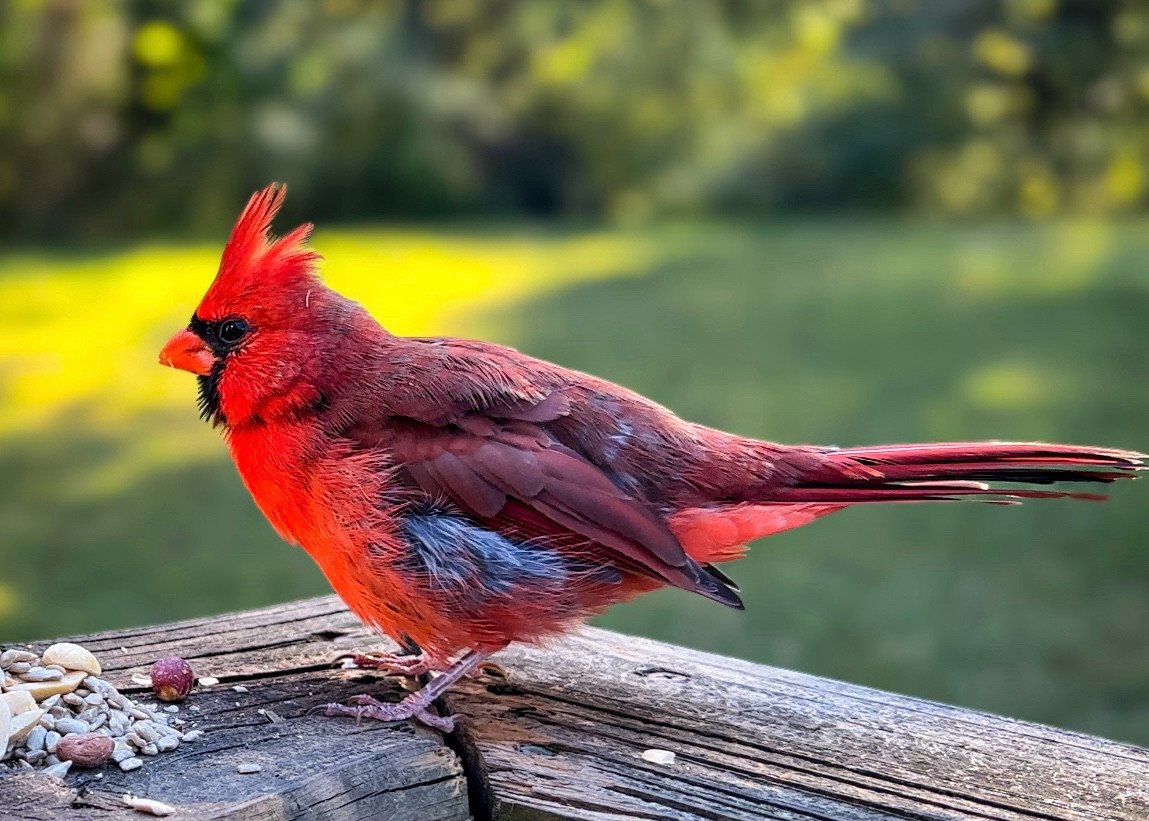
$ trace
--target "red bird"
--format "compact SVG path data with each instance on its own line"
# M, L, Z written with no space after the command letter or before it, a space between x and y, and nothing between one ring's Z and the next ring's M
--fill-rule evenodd
M714 565L741 557L748 541L802 525L853 504L980 498L997 502L1085 494L994 488L990 481L1043 485L1064 481L1107 483L1136 475L1147 457L1137 452L1053 444L980 442L846 448L788 446L750 439L684 421L670 411L617 385L488 343L456 339L396 337L379 325L364 308L322 285L314 270L320 257L306 246L311 224L274 240L268 230L286 189L273 185L251 197L226 244L218 273L188 324L164 346L159 362L197 374L201 414L223 430L235 464L256 503L283 538L308 550L335 590L362 620L403 643L418 645L419 655L356 659L394 674L444 673L396 705L358 696L353 706L327 705L327 714L367 716L390 721L413 717L449 731L454 719L430 712L435 697L506 644L558 634L608 606L664 585L679 587L737 609L743 606L733 582Z

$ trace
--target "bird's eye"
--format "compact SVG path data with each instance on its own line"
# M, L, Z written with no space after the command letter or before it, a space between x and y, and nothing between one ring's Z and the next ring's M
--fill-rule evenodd
M226 344L233 344L237 342L245 336L249 330L248 324L242 319L229 319L223 321L220 325L218 331L218 337L220 341Z

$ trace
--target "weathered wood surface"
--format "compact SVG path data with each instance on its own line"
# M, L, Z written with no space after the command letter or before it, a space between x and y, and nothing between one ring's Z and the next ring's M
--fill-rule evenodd
M332 660L351 646L339 640L350 633L379 645L333 596L266 609L74 639L100 657L106 678L134 698L145 691L131 682L132 673L146 673L156 659L177 654L188 659L198 676L217 676L222 683L206 690L198 689L181 704L182 716L207 733L199 742L184 744L176 751L145 759L145 767L125 774L110 764L97 773L72 771L65 783L39 775L0 780L0 817L29 818L140 819L119 798L125 793L157 799L180 808L177 818L291 819L304 818L406 818L444 821L470 818L466 785L460 760L437 733L408 724L391 726L307 714L311 707L369 690L396 699L403 694L397 683L334 668ZM235 769L241 762L261 765L259 774L240 775Z
M467 818L708 819L982 819L1064 821L1083 819L1149 819L1149 750L591 629L545 648L513 647L495 657L512 679L466 681L445 705L471 718L450 740L410 725L385 726L305 715L308 707L363 691L398 698L397 683L331 667L333 658L348 649L387 648L330 596L256 611L79 639L104 661L108 678L131 693L130 673L145 671L156 658L176 654L189 659L199 675L217 675L223 683L192 695L206 739L149 760L142 771L70 775L66 784L41 776L0 779L0 803L17 817L128 818L115 804L124 791L179 805L180 817L453 819ZM642 759L644 749L674 751L676 762L663 766ZM235 774L238 761L256 761L264 768L257 776ZM272 710L286 721L272 723L259 709Z

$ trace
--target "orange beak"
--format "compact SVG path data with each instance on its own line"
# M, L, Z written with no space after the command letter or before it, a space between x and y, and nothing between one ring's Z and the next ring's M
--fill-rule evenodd
M174 335L163 348L159 355L160 364L180 369L199 375L209 375L215 362L215 357L204 341L188 329L183 329Z

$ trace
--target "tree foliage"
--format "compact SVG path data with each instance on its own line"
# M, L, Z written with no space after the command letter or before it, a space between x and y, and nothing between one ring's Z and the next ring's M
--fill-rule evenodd
M247 192L271 179L287 179L316 218L514 214L602 216L625 221L661 214L806 208L927 208L954 213L1017 212L1034 218L1065 212L1110 213L1142 204L1149 142L1149 8L1117 0L788 0L322 0L15 0L0 6L0 217L8 236L139 235L165 229L215 230Z

